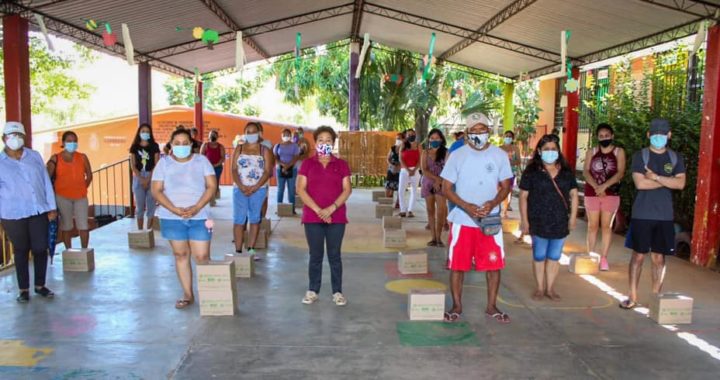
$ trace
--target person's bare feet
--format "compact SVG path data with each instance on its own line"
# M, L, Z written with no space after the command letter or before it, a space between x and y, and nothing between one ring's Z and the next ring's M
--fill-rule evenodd
M545 296L553 301L560 301L562 298L553 290L546 292Z
M541 301L544 297L545 294L544 293L542 290L538 290L532 295L532 299L536 301Z

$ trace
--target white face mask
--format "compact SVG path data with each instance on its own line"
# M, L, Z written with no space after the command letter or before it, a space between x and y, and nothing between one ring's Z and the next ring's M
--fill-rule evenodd
M480 134L468 134L468 140L467 138L468 143L479 149L485 147L489 139L489 133L482 133Z
M282 136L282 140L283 142L287 142L291 141L292 137L290 136Z
M17 150L21 149L24 145L24 138L19 136L13 135L8 138L5 143L8 148L12 150Z

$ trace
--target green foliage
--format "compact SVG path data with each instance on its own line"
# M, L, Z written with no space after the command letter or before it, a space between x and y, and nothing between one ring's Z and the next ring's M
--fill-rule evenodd
M516 140L522 144L525 155L529 154L533 149L528 143L531 137L533 137L536 131L536 125L539 118L539 113L543 110L538 106L539 100L539 90L537 81L526 81L517 84L515 88L514 97L514 107L515 113L514 117L515 127L515 134Z
M255 116L259 114L259 110L255 107L242 103L249 98L262 87L267 79L267 76L262 73L252 79L236 78L233 85L221 84L218 79L212 76L207 76L203 78L203 99L204 107L209 110L219 112L225 112L250 116ZM194 106L195 100L195 93L194 80L191 78L169 78L163 85L167 93L168 101L171 105L182 105L190 107Z

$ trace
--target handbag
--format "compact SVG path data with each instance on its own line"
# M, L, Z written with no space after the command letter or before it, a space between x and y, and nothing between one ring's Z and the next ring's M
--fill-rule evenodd
M565 197L561 191L555 180L555 178L551 177L549 173L548 172L548 176L550 176L550 178L557 192L560 196L567 211L568 209L569 211L569 206Z
M489 215L483 218L478 218L478 224L484 235L489 236L493 236L498 234L502 229L502 219L499 212L498 214Z

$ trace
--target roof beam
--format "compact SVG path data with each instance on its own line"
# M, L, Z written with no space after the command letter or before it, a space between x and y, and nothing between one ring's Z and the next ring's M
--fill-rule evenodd
M364 5L364 0L355 0L353 13L353 17L350 36L350 40L358 40L359 38L360 27L362 22L363 11Z
M438 57L440 59L446 59L451 56L468 47L478 39L488 34L492 30L513 16L519 13L538 0L515 0L488 20L469 37L457 43Z
M714 4L707 1L697 0L638 0L655 6L677 11L680 12L697 17L704 18L716 18L716 13L720 8L720 4Z
M211 11L224 23L233 31L236 32L241 30L240 26L226 13L222 7L213 0L199 0ZM269 59L269 54L257 45L257 44L252 38L243 36L243 41L254 50L262 57L265 59Z

